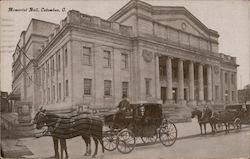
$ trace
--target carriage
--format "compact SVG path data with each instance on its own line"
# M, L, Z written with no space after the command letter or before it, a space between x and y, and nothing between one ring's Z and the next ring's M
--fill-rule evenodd
M120 111L104 116L104 122L107 129L103 134L103 143L105 150L112 151L116 149L121 153L125 154L129 153L134 149L136 144L140 141L145 144L154 143L159 139L161 143L165 146L170 146L174 144L176 140L177 136L177 130L175 124L165 119L162 112L162 108L161 104L155 103L142 103L138 104L130 104L124 111Z
M237 129L240 129L241 127L242 122L246 120L245 118L249 115L246 114L246 110L244 110L242 105L240 104L235 104L233 105L229 105L225 106L225 110L231 113L232 114L232 118L231 122L233 126Z

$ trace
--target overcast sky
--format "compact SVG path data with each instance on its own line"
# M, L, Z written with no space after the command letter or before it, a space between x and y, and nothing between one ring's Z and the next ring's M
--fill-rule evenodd
M184 1L178 0L142 0L152 5L173 6L183 6L187 9L204 24L209 28L218 31L220 36L219 41L219 52L238 57L237 58L237 62L240 66L238 68L238 88L241 88L250 83L249 77L250 75L250 55L250 10L249 12L250 4L249 0L222 0L218 1L208 0L188 0ZM36 0L32 1L0 1L0 29L1 37L0 41L1 63L0 67L1 71L1 79L0 90L11 92L12 75L11 71L12 67L12 55L20 36L21 30L26 30L31 19L34 18L57 23L66 16L66 12L54 12L50 13L42 12L8 12L9 7L18 8L16 9L25 8L45 8L66 9L66 11L73 9L78 10L83 13L100 17L106 19L109 17L129 1L129 0L91 0L64 1L60 0L48 1L41 1Z

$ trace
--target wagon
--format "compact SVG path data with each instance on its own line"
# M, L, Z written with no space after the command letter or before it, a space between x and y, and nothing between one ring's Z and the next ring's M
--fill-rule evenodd
M227 105L225 108L225 110L231 113L232 115L232 120L231 122L236 129L240 129L241 127L242 121L244 120L246 119L244 119L246 115L245 110L244 110L242 105L240 104L236 104L232 105Z
M162 105L157 103L145 103L141 104L130 104L128 108L122 112L119 111L115 113L108 115L104 116L104 123L109 129L103 133L103 143L105 150L112 151L116 149L121 153L125 154L129 153L134 149L136 144L140 143L143 144L156 143L157 139L165 146L170 146L174 144L176 140L177 136L177 130L175 124L167 120L163 116L162 109Z

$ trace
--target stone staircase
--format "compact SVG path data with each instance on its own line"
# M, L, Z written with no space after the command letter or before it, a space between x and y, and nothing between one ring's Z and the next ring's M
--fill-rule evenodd
M191 111L192 109L186 106L181 106L174 104L163 104L163 112L167 119L173 122L177 123L186 122L190 122L191 120Z

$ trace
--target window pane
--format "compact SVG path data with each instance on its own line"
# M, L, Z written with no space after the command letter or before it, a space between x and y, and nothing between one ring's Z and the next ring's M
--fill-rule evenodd
M145 83L146 93L147 96L150 96L150 85L151 79L145 79Z
M121 57L121 65L122 69L124 69L128 68L128 55L126 54L122 54Z
M91 95L91 94L92 80L90 79L84 79L84 95Z
M67 67L68 63L68 57L67 48L64 49L64 53L65 57L64 55L65 63L65 67Z
M66 96L70 95L69 94L69 89L68 80L66 80Z
M90 65L91 63L91 48L87 47L83 47L83 60L82 60L84 65Z
M122 97L128 97L128 82L122 82Z
M111 67L111 55L110 51L105 50L104 53L104 67Z
M111 96L111 81L109 80L105 80L104 83L104 95L107 96Z

